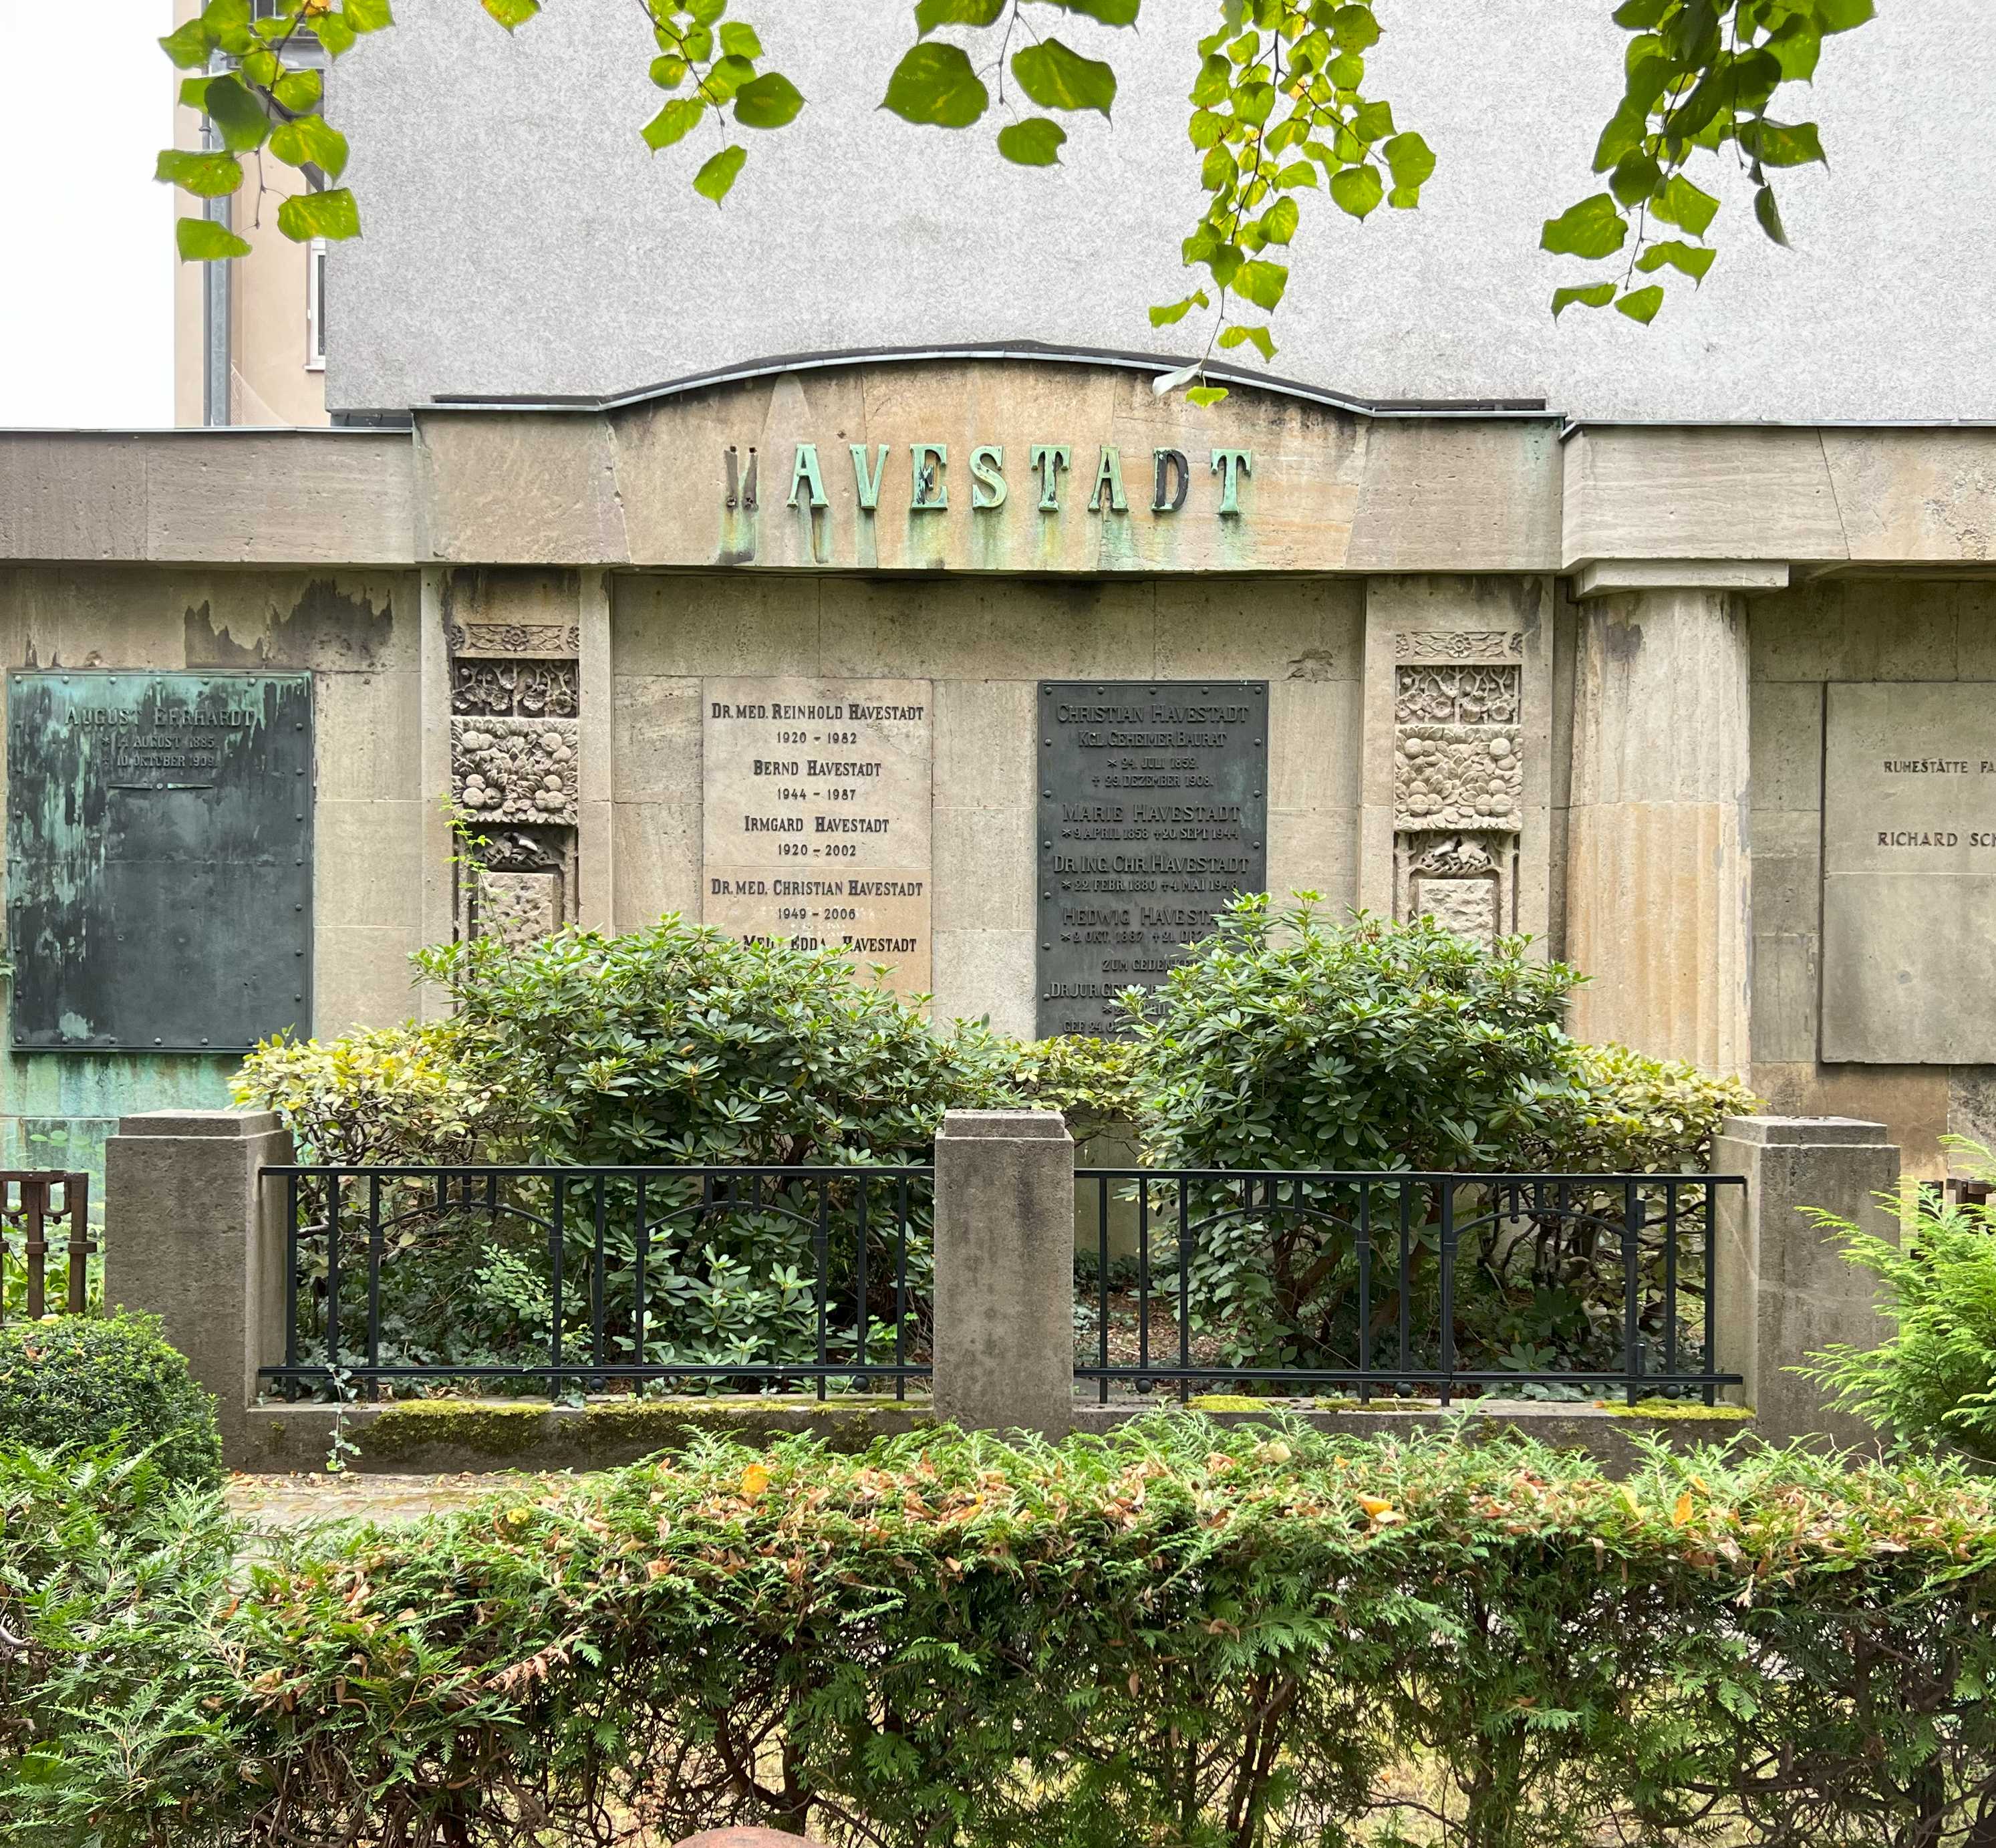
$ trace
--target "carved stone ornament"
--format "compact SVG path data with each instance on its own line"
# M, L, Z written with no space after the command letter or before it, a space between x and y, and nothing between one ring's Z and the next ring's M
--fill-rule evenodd
M561 882L558 873L487 872L480 876L476 903L475 933L479 937L495 936L514 947L521 947L557 931L563 924Z
M1520 661L1523 656L1523 636L1521 631L1403 631L1395 636L1395 659L1402 662L1418 661L1503 662Z
M573 834L564 828L513 828L480 834L476 856L489 872L563 872L567 869L573 853Z
M1454 934L1474 941L1488 944L1499 933L1499 884L1494 877L1470 879L1424 879L1419 882L1416 895L1417 915L1429 917Z
M452 719L452 762L455 800L472 819L575 824L579 809L578 725L574 720L461 718Z
M577 666L574 661L459 659L453 662L453 712L460 715L518 716L528 718L575 718L578 711Z
M1518 735L1521 676L1516 666L1400 666L1395 679L1395 824L1400 828L1485 828L1516 831L1519 826L1523 777Z
M1482 943L1516 926L1511 915L1515 879L1516 843L1507 835L1493 833L1479 835L1464 834L1404 835L1400 838L1397 909L1401 917L1430 917L1453 933Z
M573 657L579 654L579 627L570 625L473 622L452 622L446 625L446 637L453 655L464 657L507 658L520 656Z

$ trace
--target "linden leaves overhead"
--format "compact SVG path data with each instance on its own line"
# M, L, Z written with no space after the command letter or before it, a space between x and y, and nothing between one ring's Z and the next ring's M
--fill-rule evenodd
M1198 40L1186 127L1205 201L1180 256L1203 280L1183 298L1149 311L1153 327L1210 310L1213 323L1201 358L1157 383L1210 403L1227 394L1203 381L1211 353L1248 346L1268 360L1277 352L1269 322L1289 287L1284 252L1301 229L1305 201L1320 191L1350 219L1417 206L1437 156L1368 86L1367 53L1382 35L1374 0L1204 0L1211 29ZM1826 159L1815 124L1777 120L1771 109L1786 85L1812 80L1825 39L1870 20L1874 0L1624 0L1612 17L1629 34L1623 95L1601 134L1593 165L1608 184L1544 222L1540 245L1548 253L1616 267L1609 277L1558 286L1551 308L1608 306L1646 324L1663 305L1668 271L1701 283L1717 255L1706 236L1720 202L1688 176L1699 155L1733 158L1753 188L1755 219L1765 236L1786 243L1771 174ZM348 143L322 115L322 77L295 55L312 41L332 59L393 22L389 0L277 0L275 17L253 17L252 0L209 0L199 14L160 41L174 64L191 72L181 95L207 122L205 149L163 150L155 177L203 200L237 194L253 160L260 208L269 162L296 169L308 184L278 205L278 229L295 240L353 237L362 226L354 194L339 185ZM1027 168L1059 164L1069 136L1058 117L1114 112L1116 71L1051 31L1065 14L1081 31L1136 26L1144 0L917 0L914 41L890 74L879 107L913 124L962 130L999 112L998 154ZM721 0L641 0L657 46L649 75L669 98L640 131L655 153L698 136L714 137L691 174L694 191L720 205L745 167L749 150L735 130L779 130L796 121L807 100L790 78L768 67L759 32ZM210 261L247 254L246 239L205 214L178 221L181 257ZM510 32L539 12L539 0L480 0L486 12Z

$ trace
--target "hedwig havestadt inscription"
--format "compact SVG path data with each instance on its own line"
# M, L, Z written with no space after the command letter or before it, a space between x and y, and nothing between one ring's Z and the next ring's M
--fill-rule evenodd
M1826 715L1821 1057L1828 1062L1967 1064L1996 1062L1996 724L1985 687L1966 683L1830 684Z
M1234 893L1264 890L1266 882L1268 690L1266 682L1042 682L1039 690L1038 1031L1040 1034L1115 1034L1127 1029L1117 997L1126 988L1158 986L1189 943L1209 934L1213 916Z
M934 697L928 681L714 679L703 683L703 899L704 921L746 940L789 938L803 946L838 948L862 969L885 965L886 985L904 994L931 989L931 779Z

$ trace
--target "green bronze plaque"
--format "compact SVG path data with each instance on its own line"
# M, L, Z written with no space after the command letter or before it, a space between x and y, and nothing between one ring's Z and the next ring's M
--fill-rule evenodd
M8 938L13 972L11 1044L19 1050L242 1051L280 1029L309 1030L311 964L311 676L54 670L8 674Z

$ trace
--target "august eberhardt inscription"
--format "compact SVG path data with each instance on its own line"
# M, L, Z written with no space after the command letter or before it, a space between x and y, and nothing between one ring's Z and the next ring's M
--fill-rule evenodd
M1829 687L1825 757L1822 1057L1827 1062L1980 1064L1996 1059L1996 716L1986 687L1967 684L1907 683Z
M1266 872L1267 683L1258 682L1042 682L1039 693L1038 1031L1041 1035L1121 1034L1128 1024L1117 998L1125 989L1156 987L1190 943L1210 934L1213 917L1234 893L1262 890Z
M704 921L748 941L788 938L804 947L840 948L864 972L884 965L886 985L904 994L931 988L931 776L933 698L927 681L820 681L759 679L708 680L703 686L704 855L702 887Z

